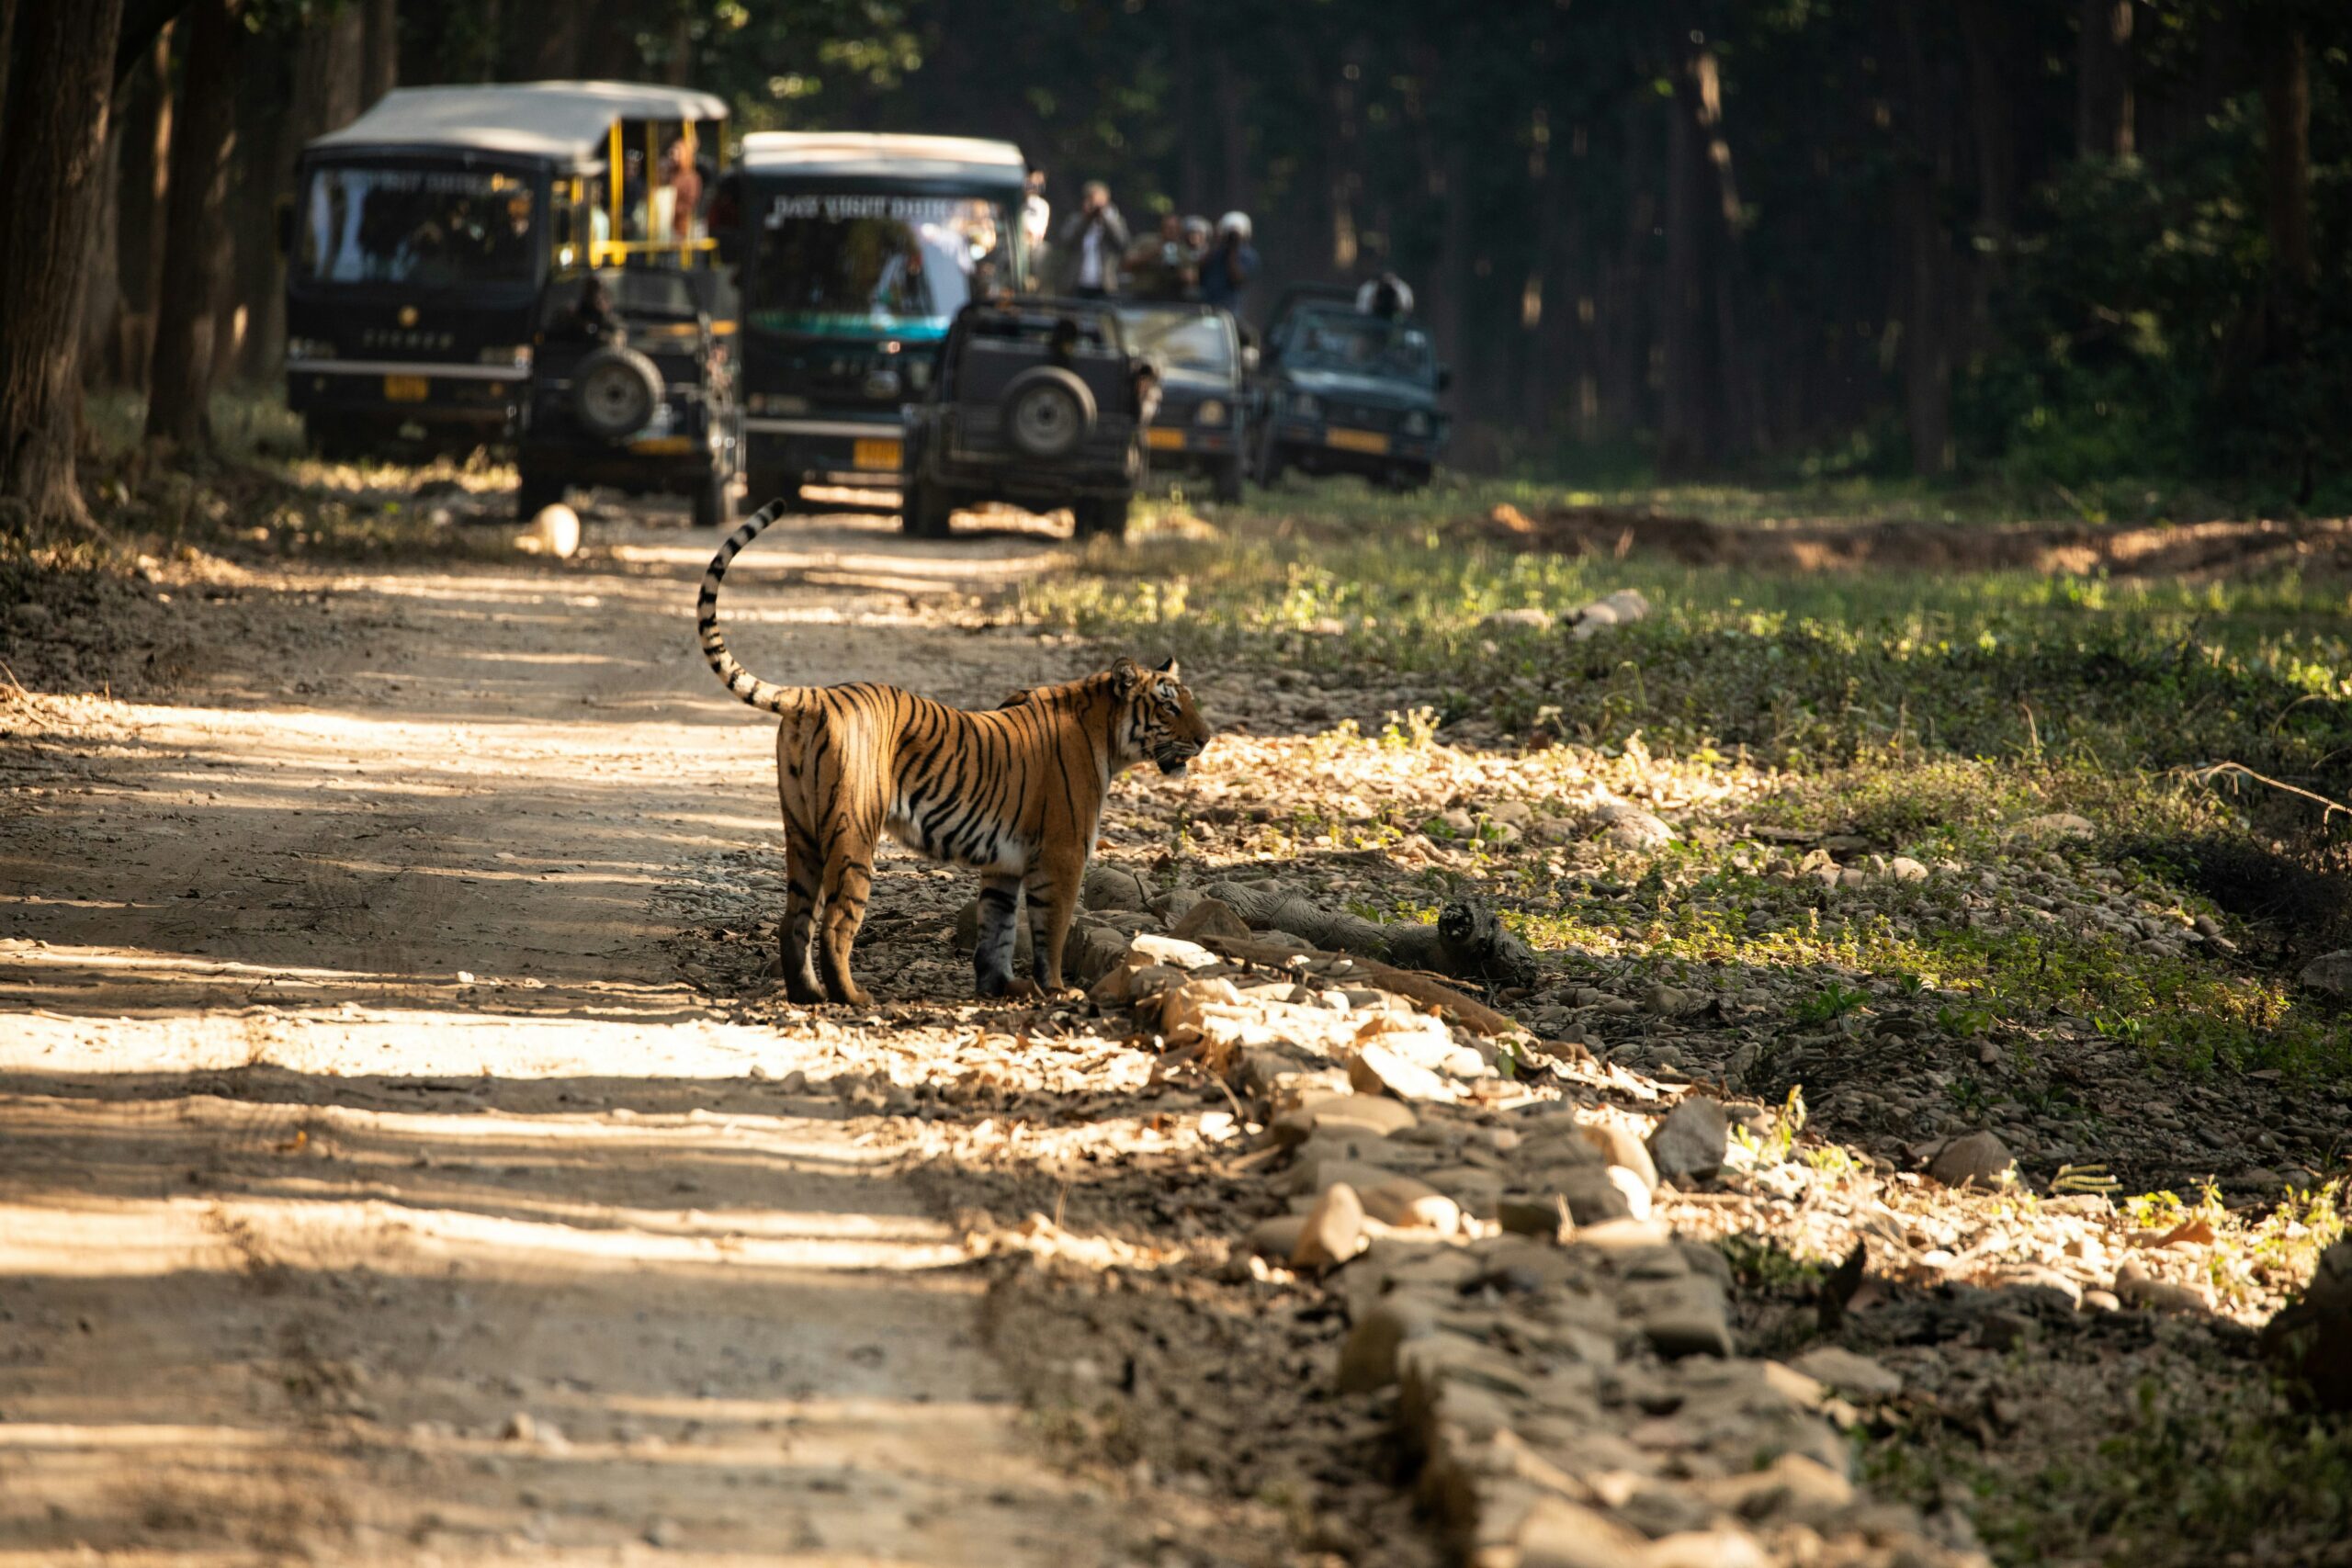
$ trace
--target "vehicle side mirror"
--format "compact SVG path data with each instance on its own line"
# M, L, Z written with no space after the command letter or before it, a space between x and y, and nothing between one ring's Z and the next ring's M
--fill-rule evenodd
M1436 378L1436 386L1438 390L1442 391L1449 389L1453 384L1453 373L1451 366L1440 365L1437 369Z
M274 204L274 224L276 246L281 258L290 256L293 247L294 225L293 203L290 197L279 197Z

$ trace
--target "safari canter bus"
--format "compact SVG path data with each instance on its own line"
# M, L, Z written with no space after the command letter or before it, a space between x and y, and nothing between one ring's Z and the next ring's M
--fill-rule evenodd
M741 314L739 347L751 502L798 502L802 487L825 484L895 488L899 482L906 404L929 386L949 323L967 299L1026 287L1029 264L1019 223L1027 166L1018 148L1002 141L920 135L773 132L744 136L740 164L713 211L722 254L736 266Z
M694 186L670 177L664 160L694 164L696 182L718 180L725 105L711 95L662 86L594 81L395 89L349 126L307 144L300 160L295 200L282 217L288 258L288 398L315 448L338 457L399 441L500 441L509 433L529 378L531 344L540 291L552 271L583 266L709 265L716 252L695 202L681 215L677 197Z

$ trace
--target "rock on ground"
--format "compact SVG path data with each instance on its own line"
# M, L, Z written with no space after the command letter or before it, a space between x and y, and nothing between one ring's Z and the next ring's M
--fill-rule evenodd
M1648 1139L1647 1149L1658 1179L1679 1181L1711 1179L1720 1171L1727 1150L1728 1122L1722 1105L1710 1098L1696 1095L1684 1098L1663 1120Z
M2007 1180L2015 1161L2009 1150L1995 1134L1982 1131L1958 1137L1946 1144L1929 1162L1928 1176L1950 1188L1974 1184L1985 1187L1998 1187Z

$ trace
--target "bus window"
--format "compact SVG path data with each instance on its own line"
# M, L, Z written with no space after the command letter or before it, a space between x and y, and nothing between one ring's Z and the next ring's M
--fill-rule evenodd
M765 216L755 258L744 277L746 320L766 330L789 331L854 325L896 330L918 324L941 328L973 294L991 291L1011 271L1012 213L1008 202L983 198L901 196L781 195Z
M336 282L391 282L417 285L530 281L538 275L537 200L531 183L519 175L494 172L327 166L313 171L297 265L302 277Z

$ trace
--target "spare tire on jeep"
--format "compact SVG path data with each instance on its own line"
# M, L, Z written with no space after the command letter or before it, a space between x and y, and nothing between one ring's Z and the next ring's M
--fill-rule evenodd
M591 434L605 440L620 440L639 433L650 423L662 400L663 382L659 369L644 354L625 345L613 344L599 349L583 358L575 371L571 390L573 412L582 427Z
M1046 365L1026 370L1012 378L1000 402L1005 435L1015 449L1033 458L1057 459L1074 451L1094 426L1097 415L1096 399L1083 380L1070 370Z

